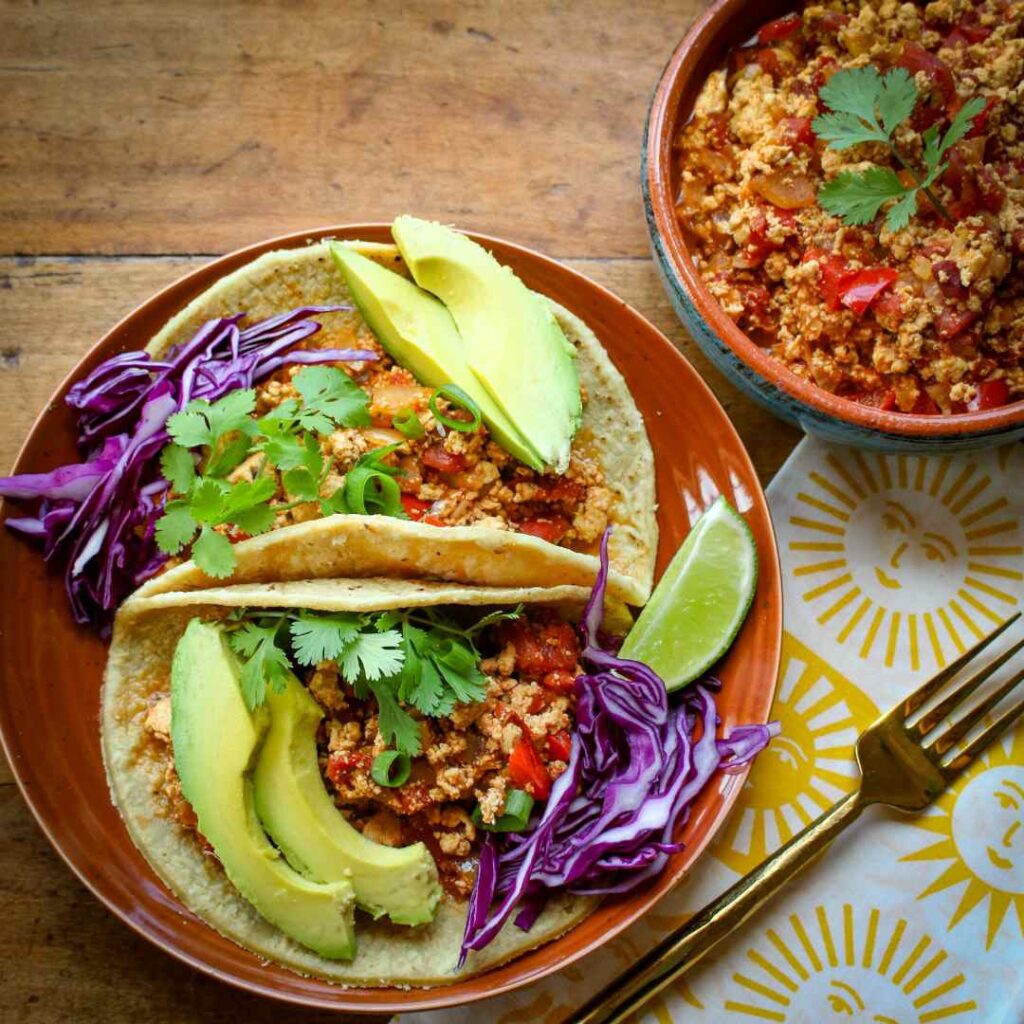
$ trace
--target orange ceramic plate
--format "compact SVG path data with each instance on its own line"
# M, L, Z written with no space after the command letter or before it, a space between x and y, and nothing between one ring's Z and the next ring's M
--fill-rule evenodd
M127 924L169 953L216 978L257 993L312 1007L369 1012L438 1008L480 999L526 985L575 961L613 937L644 913L690 869L722 824L741 789L746 773L719 776L697 802L681 837L686 844L655 883L627 897L611 899L567 935L485 974L445 987L423 990L341 989L264 962L207 927L165 889L136 850L110 800L100 756L98 717L99 693L106 652L103 640L73 624L58 571L44 566L38 547L0 528L0 611L6 628L0 691L0 737L24 796L48 838L87 887ZM659 574L690 528L690 520L720 492L744 513L757 542L761 576L750 616L719 672L724 684L718 707L724 726L767 721L779 666L782 620L780 576L774 538L764 495L746 451L721 406L691 366L653 326L613 294L554 261L506 242L475 236L532 288L557 300L590 324L623 374L646 421L656 459L660 533ZM273 239L218 259L156 294L113 328L73 371L36 422L14 472L40 472L76 458L74 418L62 401L70 385L101 361L122 350L140 348L173 313L223 275L270 249L299 246L326 236L390 241L386 225L351 225Z

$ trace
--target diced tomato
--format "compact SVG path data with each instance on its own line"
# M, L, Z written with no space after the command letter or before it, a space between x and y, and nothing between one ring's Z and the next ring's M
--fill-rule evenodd
M555 670L544 675L540 681L542 686L557 693L570 693L574 690L576 676L571 672L563 670Z
M779 120L780 135L783 142L789 145L795 145L802 144L812 146L815 140L811 119L806 117L786 117Z
M369 769L372 759L368 753L355 751L335 751L328 755L326 770L328 777L335 786L344 784L349 773L357 769Z
M768 48L757 50L754 60L761 67L764 72L772 77L776 82L782 77L783 71L782 63L775 48Z
M1001 378L983 381L977 385L977 391L975 396L968 404L968 410L973 411L978 411L1000 407L1007 404L1010 399L1010 392L1006 381Z
M587 492L584 484L564 478L560 478L546 487L543 500L551 502L566 502L575 503L581 501Z
M981 166L975 173L975 179L979 203L983 209L994 214L999 213L1005 201L1006 191L993 169L987 166Z
M409 518L415 521L422 519L427 511L431 507L432 502L420 499L408 494L402 494L400 500Z
M978 315L975 311L968 310L943 309L935 318L936 333L942 338L947 339L955 337L963 333L974 321Z
M943 42L943 46L951 48L960 45L965 46L984 41L992 33L992 29L980 24L976 11L967 11Z
M758 266L773 252L781 248L781 244L767 237L769 225L767 216L763 209L758 208L751 219L751 225L747 241L742 252L742 258L745 265L750 268Z
M432 445L424 451L421 458L424 465L444 473L454 473L459 472L466 468L466 461L463 455L449 452L441 445Z
M876 318L897 319L901 317L903 312L903 306L902 301L898 293L894 291L889 291L884 293L873 303L872 310Z
M550 794L551 784L551 777L530 740L524 737L520 739L512 751L508 763L509 776L516 787L524 790L538 800L546 800Z
M770 294L765 286L758 284L749 284L741 281L737 285L747 322L747 326L764 330L772 328L772 321L768 314L768 308L770 300Z
M792 35L802 27L802 17L798 14L792 13L769 22L760 28L758 32L758 42L764 45L784 39Z
M818 20L817 25L821 30L828 32L836 33L850 21L849 16L845 14L835 11L826 11L822 17Z
M552 543L556 543L564 536L571 524L565 517L557 515L546 517L538 517L522 521L518 525L519 531L525 534L539 538Z
M883 411L889 411L893 410L897 407L895 392L887 389L878 389L874 391L865 393L857 397L856 400L859 404L879 409Z
M946 104L950 103L956 95L956 89L952 71L946 63L915 41L905 40L895 64L906 69L913 75L920 71L925 73Z
M891 268L879 267L865 269L857 271L842 284L840 291L840 300L842 304L859 315L863 315L882 292L893 285L899 277L897 271Z
M927 392L922 388L919 393L914 405L910 411L912 414L923 415L939 415L941 412L940 408Z
M943 295L949 299L958 300L966 299L968 295L968 288L963 284L959 268L955 261L946 259L932 263L932 275Z
M579 644L573 627L567 622L556 620L542 624L532 623L523 619L518 619L504 625L502 632L504 640L514 645L517 669L524 678L543 679L550 673L560 671L571 674L576 667L579 653Z
M571 752L571 737L567 731L563 730L547 737L546 744L549 755L551 759L568 762Z

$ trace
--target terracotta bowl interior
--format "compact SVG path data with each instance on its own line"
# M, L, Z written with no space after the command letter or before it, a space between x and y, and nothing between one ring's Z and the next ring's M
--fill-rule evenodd
M679 184L672 146L679 127L691 116L693 105L708 74L723 63L729 50L752 38L761 25L796 8L792 0L717 0L691 28L671 57L653 97L647 131L647 182L655 223L673 272L714 334L728 346L737 357L788 395L839 420L901 436L939 438L998 431L1024 423L1024 400L1004 407L952 417L911 415L884 411L837 397L792 373L753 341L725 314L700 277L674 209Z
M21 789L47 836L85 885L132 928L176 957L217 978L261 994L315 1007L374 1012L443 1007L491 995L530 983L578 959L636 920L678 881L699 856L725 818L744 781L744 774L720 777L699 800L683 834L686 845L657 883L627 898L611 900L568 935L483 976L427 991L343 990L260 961L204 925L168 893L133 846L109 797L99 752L98 701L106 649L99 637L73 626L58 572L45 568L36 546L0 529L0 591L6 646L0 686L0 735ZM483 237L498 259L512 267L532 288L555 297L592 326L625 376L645 418L656 454L660 528L659 573L689 529L691 510L704 507L722 492L746 515L757 541L762 571L752 613L720 671L724 686L720 707L724 726L767 720L779 666L781 631L781 585L775 544L764 496L748 456L724 412L695 371L655 328L611 293L557 263L514 245ZM71 381L111 354L140 347L182 305L227 272L272 248L297 246L323 235L389 241L386 225L354 225L277 238L223 257L183 278L143 304L108 333L79 364L42 413L18 459L17 472L43 471L75 458L73 419L62 400Z

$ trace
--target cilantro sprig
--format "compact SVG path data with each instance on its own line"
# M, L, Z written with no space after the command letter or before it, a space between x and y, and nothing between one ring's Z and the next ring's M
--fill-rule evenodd
M232 573L237 560L230 540L215 528L226 525L253 537L270 529L277 515L304 502L319 501L325 515L338 510L339 496L320 497L331 463L323 457L317 436L338 428L370 425L369 396L341 370L317 365L302 369L292 380L302 400L287 399L264 417L255 417L256 395L253 389L239 389L212 403L198 398L168 420L167 428L172 440L161 452L161 470L177 496L167 502L154 528L158 549L173 556L191 543L193 560L210 576L225 577ZM227 476L252 455L260 455L259 463L250 480L227 481ZM290 501L275 504L277 480L265 470L276 469Z
M429 717L449 716L458 704L478 702L486 693L486 678L479 667L480 655L475 642L482 630L497 622L519 617L522 607L509 611L494 611L465 628L434 608L363 614L359 613L288 612L269 616L242 612L224 624L231 646L241 660L241 688L248 707L253 710L264 702L268 689L281 693L291 667L314 667L326 661L336 661L341 677L352 686L357 698L363 700L373 697L378 704L378 728L385 741L399 752L413 757L421 751L420 727L409 708Z
M949 149L969 133L974 118L984 109L984 100L977 96L961 107L942 136L934 124L923 133L922 169L913 166L893 142L898 126L912 114L919 95L913 79L904 67L891 68L883 77L873 65L837 71L818 92L829 111L814 118L812 130L833 148L842 151L863 143L877 143L886 147L913 182L907 185L892 168L873 165L860 172L845 170L821 187L817 198L823 208L852 226L870 223L887 203L892 203L886 212L885 226L893 232L905 228L916 210L918 195L922 191L934 207L950 222L954 220L932 187L948 166L943 160Z

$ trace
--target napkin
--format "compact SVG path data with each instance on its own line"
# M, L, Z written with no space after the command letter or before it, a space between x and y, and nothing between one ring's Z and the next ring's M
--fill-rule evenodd
M735 809L710 850L685 880L638 923L593 955L523 991L453 1010L399 1015L399 1024L556 1024L672 929L678 926L856 785L853 745L864 726L1024 604L1024 445L1013 445L981 453L937 456L892 455L848 450L808 438L802 441L767 489L783 570L785 634L779 687L773 711L783 731L755 764ZM1024 1018L1024 730L1019 725L995 745L923 814L907 817L872 807L829 851L739 931L638 1016L643 1023L785 1024L927 1024L931 1022L1019 1024Z

